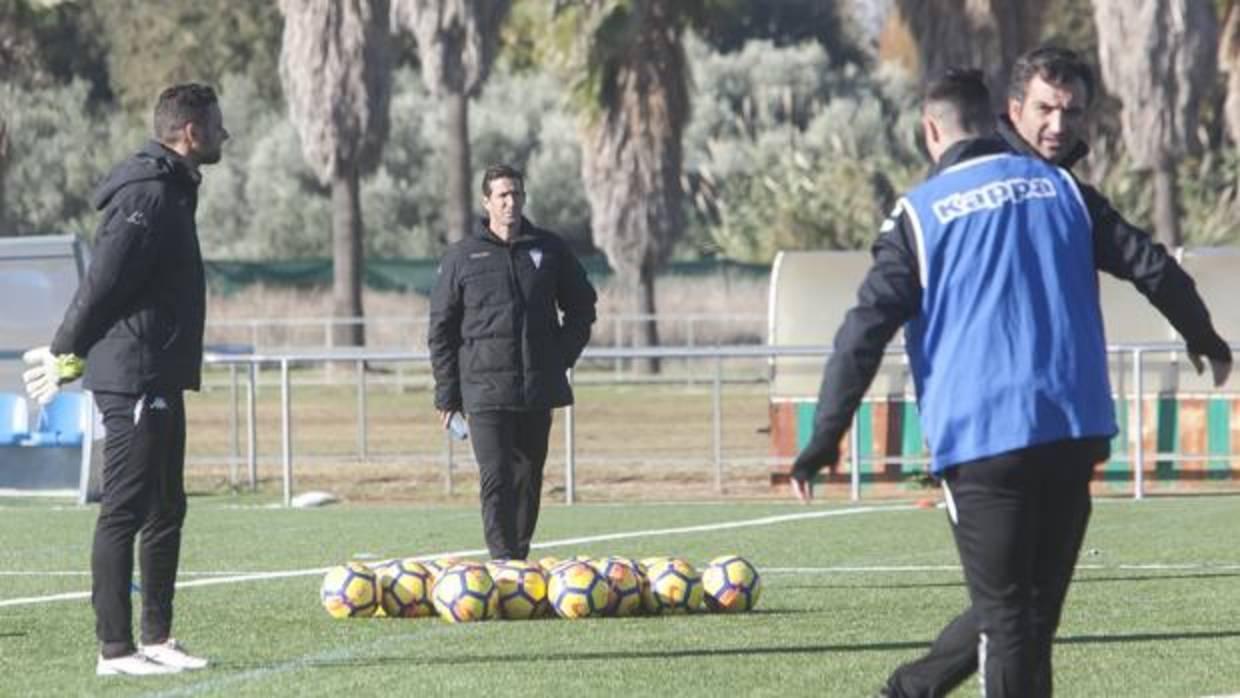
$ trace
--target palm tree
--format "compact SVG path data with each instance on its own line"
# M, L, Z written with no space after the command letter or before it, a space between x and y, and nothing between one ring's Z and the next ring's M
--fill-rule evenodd
M1180 158L1199 149L1196 133L1200 101L1214 83L1218 39L1218 27L1212 0L1094 0L1095 25L1098 31L1101 72L1107 89L1124 103L1121 119L1125 145L1138 169L1154 172L1154 226L1158 239L1171 247L1182 244L1175 170Z
M915 48L917 72L924 79L939 75L946 69L955 65L984 68L992 85L1004 85L1011 68L1018 56L1035 45L1039 38L1050 0L896 0L895 10L889 19L907 32ZM1002 96L1002 90L996 90L997 98Z
M8 162L8 154L9 142L6 122L2 114L0 117L0 235L7 235L12 233L7 228L7 210L5 196L5 182L6 170Z
M486 79L496 54L501 26L511 7L511 0L393 0L391 8L392 27L411 30L416 39L422 77L429 90L443 101L443 122L447 135L445 158L448 164L445 220L447 241L457 241L469 231L472 217L470 185L472 179L468 119L468 101L476 95Z
M1220 69L1228 75L1224 113L1227 130L1233 143L1240 144L1240 2L1231 0L1226 9L1219 41L1218 64Z
M324 186L331 186L333 214L333 313L336 318L359 318L363 316L362 291L363 223L359 197L360 175L376 168L389 127L388 110L391 88L391 69L388 50L389 0L279 0L285 21L280 59L280 75L291 120L298 131L305 160ZM364 345L363 325L350 323L335 332L337 344Z
M671 3L658 0L581 0L561 3L556 12L560 30L577 39L571 62L580 70L575 92L581 118L582 174L591 211L591 224L594 240L605 253L620 282L634 290L635 310L644 317L637 343L652 347L659 344L656 320L655 274L667 261L684 228L682 176L682 135L690 114L689 69L682 42L685 25L704 3L687 2ZM658 360L642 363L651 373L659 370Z

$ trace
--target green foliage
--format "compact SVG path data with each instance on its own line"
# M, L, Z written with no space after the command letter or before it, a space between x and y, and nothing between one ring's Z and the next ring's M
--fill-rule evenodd
M735 54L720 55L694 43L690 52L698 78L695 116L686 135L686 167L696 185L691 197L697 214L693 239L701 251L747 262L768 263L780 249L853 249L871 242L896 195L924 174L926 167L915 142L917 109L911 88L895 78L877 77L850 67L832 71L825 50L811 43L779 49L768 42L752 42Z
M89 201L94 188L112 166L139 146L145 136L141 128L123 118L90 107L89 85L81 80L66 85L24 90L11 83L0 84L0 109L7 121L10 143L9 159L5 171L5 218L11 228L5 234L91 233L96 221Z
M94 4L102 23L109 48L107 59L113 89L122 105L128 112L146 114L162 88L178 82L195 81L219 84L227 74L243 74L249 77L258 93L268 100L279 98L280 89L277 65L283 23L275 0L247 3L228 0L163 0L157 4L139 0L100 0Z
M56 0L0 0L0 82L17 84L26 87L44 87L56 84L67 84L77 77L90 83L91 101L109 98L110 94L105 58L106 48L101 36L101 28L93 3Z

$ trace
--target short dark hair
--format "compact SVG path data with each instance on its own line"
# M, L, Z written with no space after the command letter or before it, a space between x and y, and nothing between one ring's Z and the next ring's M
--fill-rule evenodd
M1013 66L1008 87L1008 99L1020 102L1024 101L1028 86L1035 76L1051 84L1060 87L1066 86L1079 79L1086 89L1086 105L1092 103L1095 91L1095 79L1092 69L1076 52L1063 48L1051 46L1043 46L1027 52L1019 57Z
M218 104L217 94L211 86L195 83L186 83L168 87L161 92L154 110L153 125L154 136L157 140L164 142L174 139L177 131L188 123L205 126L211 106Z
M994 116L991 109L990 94L985 82L984 73L979 69L954 67L949 69L940 77L926 86L924 101L928 109L933 105L948 108L948 113L942 115L954 120L954 125L964 133L973 134L981 134L989 132L993 128Z
M500 179L510 179L515 180L524 191L524 177L522 173L514 167L506 164L495 164L488 167L484 173L481 186L482 192L484 196L489 196L491 182Z

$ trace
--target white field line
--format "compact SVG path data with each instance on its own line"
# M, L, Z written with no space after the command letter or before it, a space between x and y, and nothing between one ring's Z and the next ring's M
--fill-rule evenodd
M530 548L543 549L615 540L675 535L771 525L790 522L868 513L916 510L915 505L892 505L888 506L867 506L844 509L824 510L690 526L632 531L562 539L533 544ZM192 580L178 583L176 589L258 581L324 574L331 567L320 567L306 569L263 572ZM0 600L0 607L22 606L90 598L90 591L84 591ZM443 557L468 557L488 554L486 549L452 551L415 556L416 560L431 560Z
M763 567L762 574L814 574L869 573L938 572L951 572L960 571L961 567L957 564L939 565L850 565L811 567ZM1240 571L1240 563L1203 562L1199 563L1078 564L1076 570L1163 571ZM92 573L88 570L74 571L0 571L0 577L88 577ZM179 571L178 577L227 577L252 578L273 573L260 571ZM449 555L420 556L415 559L426 560L448 556Z
M951 565L890 565L762 568L761 573L765 575L774 574L817 574L862 573L943 572L957 572L962 570L959 564ZM1075 570L1146 571L1240 571L1240 563L1210 563L1155 563L1133 564L1078 564Z

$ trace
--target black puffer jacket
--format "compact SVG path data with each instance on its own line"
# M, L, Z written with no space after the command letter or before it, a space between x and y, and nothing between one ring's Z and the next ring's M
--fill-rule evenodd
M497 409L526 410L558 407L572 403L572 393L564 371L573 366L589 339L597 296L579 262L561 238L522 219L520 230L507 243L491 233L484 218L470 236L450 246L442 260L432 295L428 341L436 384L435 405L438 409L472 412Z
M114 168L94 194L92 204L103 212L103 220L97 231L90 265L50 346L54 354L73 353L87 360L83 386L92 390L138 394L154 388L174 390L199 388L205 313L205 279L195 220L199 175L188 161L156 142L149 142L137 153Z

